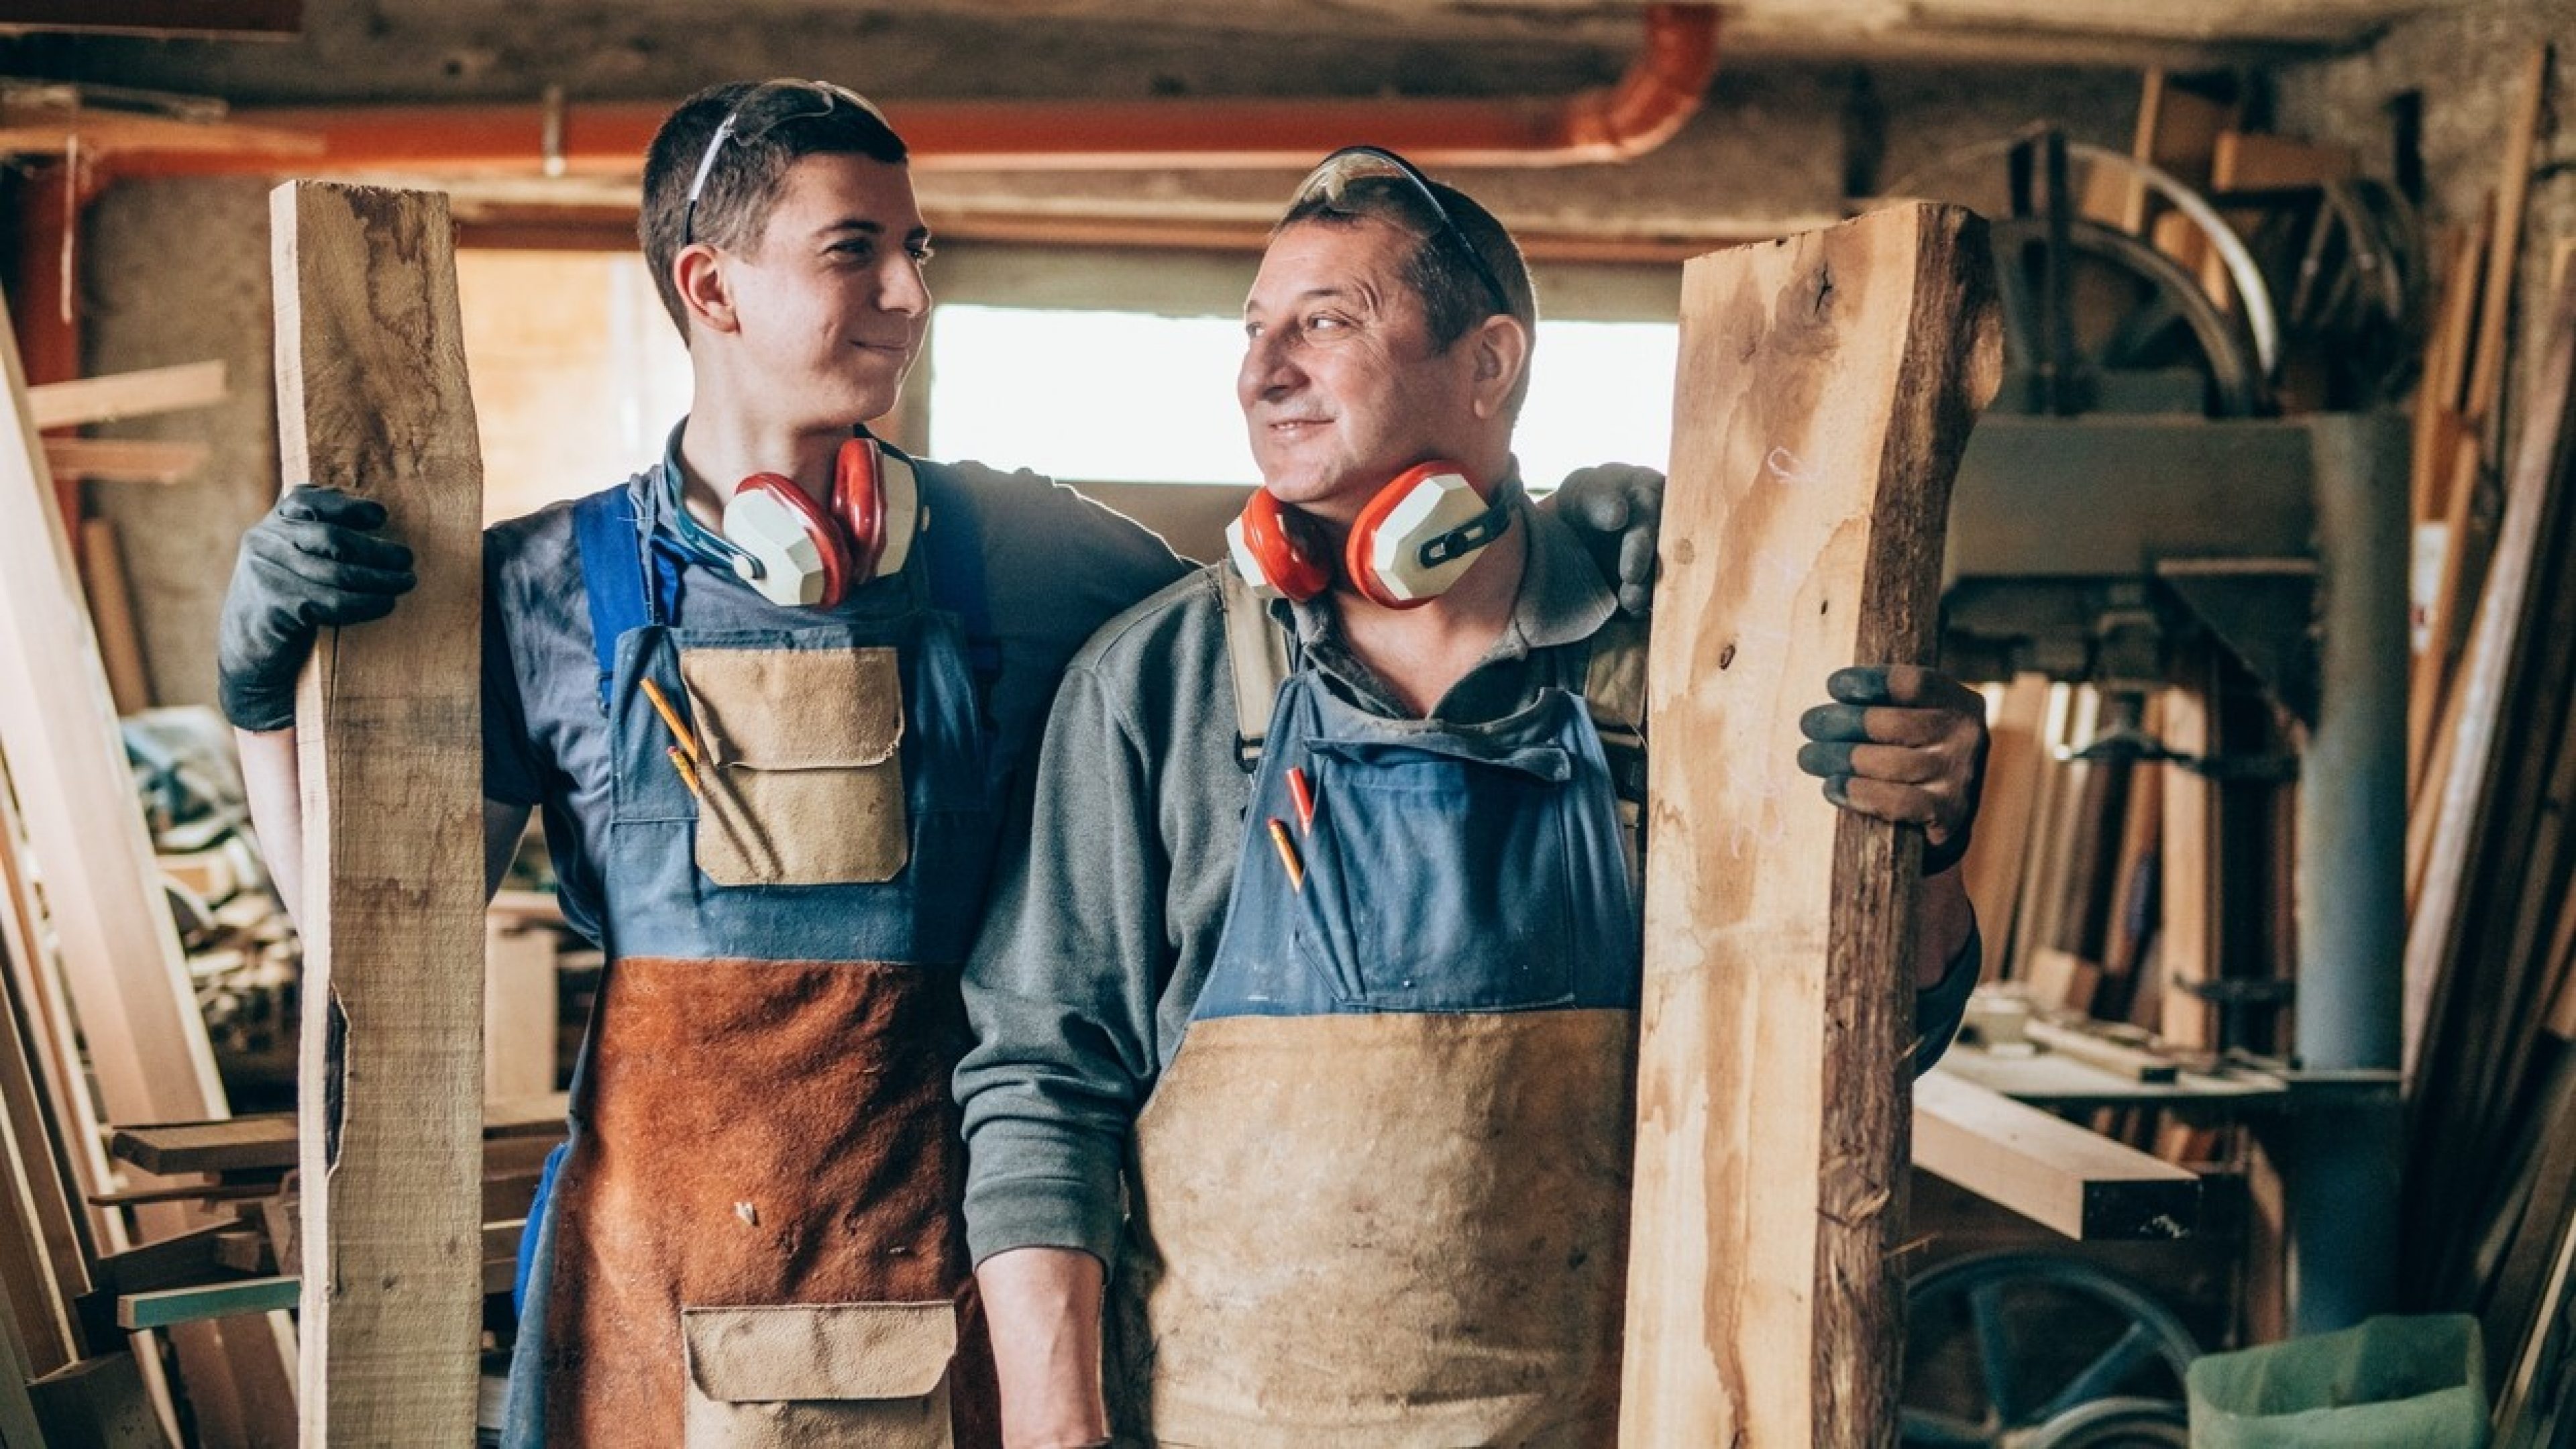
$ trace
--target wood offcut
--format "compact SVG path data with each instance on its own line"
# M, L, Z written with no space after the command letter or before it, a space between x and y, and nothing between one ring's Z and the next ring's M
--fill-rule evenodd
M2000 380L2000 330L1983 222L1958 207L1914 206L1689 262L1684 277L1673 452L1649 670L1650 822L1632 1261L1627 1322L1621 1444L1876 1445L1893 1441L1901 1303L1900 1264L1919 834L1832 808L1794 767L1800 713L1823 700L1826 674L1845 663L1928 664L1950 487L1973 420Z
M482 470L464 359L449 212L443 194L293 182L272 192L281 475L330 479L388 509L387 533L412 548L419 582L392 624L323 632L302 681L297 712L305 870L300 1176L302 1188L301 1400L305 1444L468 1441L473 1432L483 1291L479 1206L482 1097L483 878L479 710Z

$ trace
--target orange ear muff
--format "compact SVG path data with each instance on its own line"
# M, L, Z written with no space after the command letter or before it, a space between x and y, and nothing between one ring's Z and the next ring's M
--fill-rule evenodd
M874 439L855 436L843 444L837 456L832 504L847 530L851 578L861 583L874 579L889 542L888 513L882 456Z
M845 598L852 575L850 554L841 529L799 486L783 475L762 472L743 479L728 502L723 523L725 535L760 561L764 575L751 581L764 597L775 603L832 607Z
M1266 488L1256 488L1241 514L1227 529L1228 544L1239 574L1256 587L1268 589L1299 603L1319 595L1330 584L1330 569L1300 535L1298 521Z
M1343 562L1346 576L1365 598L1385 608L1416 608L1445 591L1470 566L1473 551L1500 534L1505 517L1482 496L1457 464L1435 460L1408 470L1372 497L1348 531Z

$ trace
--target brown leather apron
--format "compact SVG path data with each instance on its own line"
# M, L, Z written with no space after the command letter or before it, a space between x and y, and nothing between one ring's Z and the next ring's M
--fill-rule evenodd
M589 1121L556 1187L557 1236L547 1342L549 1444L669 1446L686 1416L709 1417L694 1401L734 1394L684 1351L682 1311L742 1305L836 1305L805 1329L824 1338L871 1313L896 1325L916 1302L953 1297L957 1325L944 1343L890 1333L865 1338L874 1351L841 1365L850 1383L808 1437L714 1440L726 1443L948 1445L950 1424L926 1422L921 1404L944 1378L959 1444L998 1443L989 1356L969 1351L949 1365L948 1347L984 1341L956 1212L965 1166L947 1080L965 1040L953 983L905 965L634 959L617 962L598 1010L589 1084ZM858 1396L907 1375L928 1380L909 1396ZM908 1348L915 1363L885 1362Z
M837 610L774 610L775 628L679 626L676 573L619 492L577 506L585 580L603 656L614 799L603 880L606 973L574 1084L570 1140L533 1233L506 1431L510 1446L880 1446L884 1449L990 1449L1000 1439L991 1359L962 1238L963 1147L948 1080L967 1038L956 974L978 919L996 823L981 715L956 616L930 607L920 549L902 587L864 590ZM689 589L741 588L689 565Z

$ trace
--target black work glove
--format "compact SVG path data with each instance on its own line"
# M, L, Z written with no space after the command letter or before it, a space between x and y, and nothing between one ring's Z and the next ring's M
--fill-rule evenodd
M1617 593L1621 611L1643 619L1649 611L1656 564L1656 547L1665 476L1658 470L1638 465L1607 463L1571 471L1553 497L1556 514L1581 536L1606 581Z
M401 544L370 536L388 517L382 504L329 489L307 486L289 490L269 514L244 535L219 624L218 657L220 703L227 718L243 731L274 731L293 724L296 679L318 629L367 622L390 614L398 597L415 586L412 550Z
M1799 723L1809 742L1797 753L1798 768L1823 780L1825 797L1839 807L1926 829L1921 871L1927 877L1953 868L1966 854L1980 794L1988 741L1983 696L1946 676L1917 666L1847 667L1830 675L1826 691L1835 702L1807 710Z

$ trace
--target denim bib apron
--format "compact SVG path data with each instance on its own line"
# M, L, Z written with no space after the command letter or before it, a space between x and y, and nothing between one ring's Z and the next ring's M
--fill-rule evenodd
M698 630L680 618L680 589L740 586L673 557L622 487L578 504L575 522L602 660L614 785L603 885L606 973L573 1080L569 1142L549 1168L523 1253L522 1318L506 1416L511 1445L997 1444L991 1364L958 1219L964 1159L948 1078L967 1038L956 978L980 910L997 827L987 741L959 618L929 599L927 545L898 580L872 585L835 611L776 609L776 627ZM648 679L680 717L683 741L647 698Z
M1122 1428L1157 1444L1203 1446L1609 1445L1615 1438L1639 977L1638 917L1608 764L1580 693L1581 662L1517 715L1475 727L1381 718L1338 700L1311 669L1289 674L1272 710L1224 934L1185 1038L1136 1125L1132 1231L1118 1289ZM1301 767L1316 797L1311 832L1301 827L1285 774ZM1270 835L1282 820L1303 864L1297 887Z

